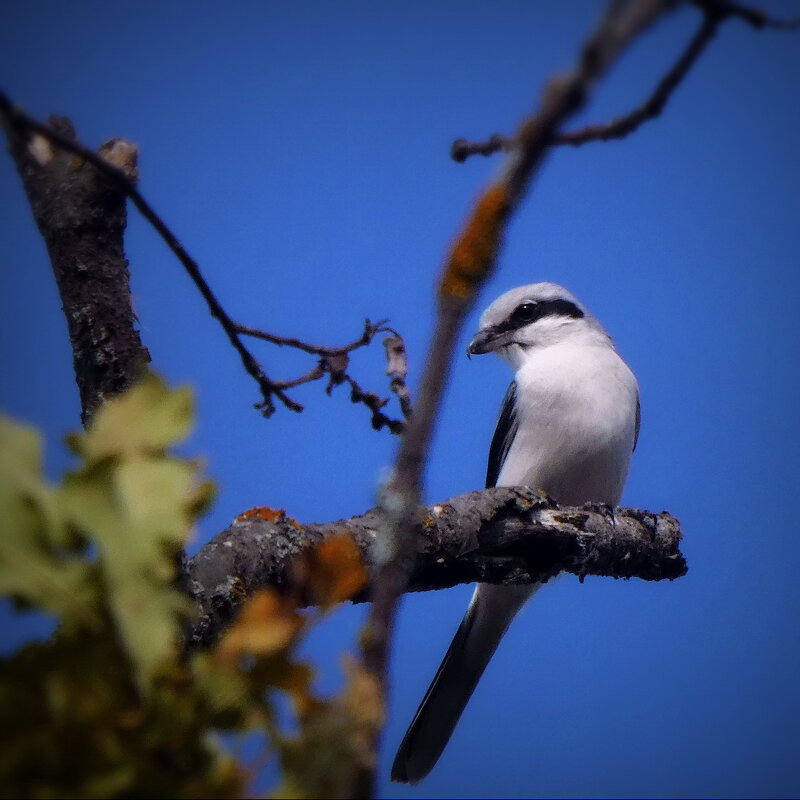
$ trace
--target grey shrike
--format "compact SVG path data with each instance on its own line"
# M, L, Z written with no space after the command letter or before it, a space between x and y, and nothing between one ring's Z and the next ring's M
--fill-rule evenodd
M560 504L572 506L589 502L616 505L620 498L639 431L638 383L601 325L572 294L554 283L537 283L510 290L493 302L480 317L480 329L468 346L468 354L498 353L516 372L506 394L489 451L486 486L524 486L543 491ZM516 613L541 584L511 586L477 585L466 614L399 748L392 770L392 780L415 783L424 778L437 762L481 676Z

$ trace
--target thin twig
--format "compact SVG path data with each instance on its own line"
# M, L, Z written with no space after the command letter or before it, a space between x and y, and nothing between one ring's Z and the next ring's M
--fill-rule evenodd
M514 139L495 132L486 142L472 142L466 139L462 138L455 139L451 144L450 157L458 163L462 163L470 157L474 155L481 155L486 157L498 152L507 152L513 149L515 145Z
M403 340L394 329L386 325L388 319L373 323L366 318L361 336L346 345L335 347L314 345L293 337L283 337L249 326L236 323L236 329L241 334L261 339L280 346L287 346L320 357L316 366L300 377L285 381L273 381L281 389L291 388L320 379L327 374L329 378L326 393L330 395L334 387L346 382L350 387L350 398L353 403L361 403L372 411L371 424L376 431L386 427L394 434L401 434L405 427L403 421L390 418L381 410L388 404L388 399L364 390L347 372L350 353L356 349L370 344L375 336L381 332L390 333L405 354ZM394 377L390 385L391 390L396 393L404 416L407 420L410 413L410 399L402 379ZM386 374L393 375L387 366ZM387 349L387 361L391 357ZM405 388L405 396L400 396Z
M393 329L385 327L388 320L383 320L373 323L367 318L364 323L364 330L360 337L348 344L338 347L333 347L310 344L293 337L282 337L247 325L233 323L238 333L267 341L275 345L292 347L313 355L326 356L331 356L348 353L355 349L369 344L377 333L384 332L394 332Z
M321 378L325 375L325 371L322 365L319 363L306 373L294 379L282 381L274 381L275 385L282 389L287 389L296 387L303 384L315 381Z
M733 17L740 19L756 29L769 28L779 30L794 30L800 28L800 18L795 18L783 20L772 17L760 9L751 7L729 0L691 0L692 3L708 14L715 15L720 18Z
M381 410L389 400L373 393L364 391L350 375L345 375L344 379L349 385L351 389L350 400L354 403L361 403L367 406L372 412L371 425L376 430L381 430L385 425L394 434L399 435L405 431L405 423L400 420L394 420L385 415Z

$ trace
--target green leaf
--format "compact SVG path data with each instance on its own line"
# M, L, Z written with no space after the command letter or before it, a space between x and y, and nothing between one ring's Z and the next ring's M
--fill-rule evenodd
M71 448L84 458L88 467L108 457L127 457L143 453L159 452L185 437L192 424L192 406L191 391L187 386L171 391L160 378L151 373L125 393L108 401L96 414L91 427L87 432L70 436L67 440Z
M96 596L89 583L90 566L79 558L80 543L69 535L56 493L40 478L41 444L36 432L0 416L0 593L10 595L23 604L35 606L61 617L69 623L95 624L96 616L92 609Z
M250 598L215 649L183 657L178 637L191 603L177 587L179 564L193 522L212 496L212 485L199 479L199 464L169 456L166 448L184 436L192 420L188 390L171 391L152 376L98 412L92 429L69 439L81 461L56 490L42 481L40 437L30 429L0 421L0 591L27 605L57 614L61 624L49 641L29 643L0 663L0 795L12 797L241 797L250 776L246 767L223 751L215 732L264 733L264 757L279 756L283 772L278 792L288 797L351 797L372 762L376 732L382 721L380 686L362 669L348 665L346 687L338 697L320 698L313 692L314 667L295 656L299 640L315 616L299 613L293 600L264 589ZM313 596L327 610L360 589L365 575L349 535L333 539L297 566L300 595ZM289 696L297 723L285 732L273 701L277 692Z
M139 686L145 692L155 676L173 656L179 631L177 623L191 611L187 598L176 588L177 568L194 516L210 495L209 484L197 483L198 464L165 456L161 447L180 438L189 427L191 408L185 389L171 392L156 378L147 379L98 413L95 426L79 441L85 460L82 468L66 477L61 497L69 522L99 545L98 564L107 586L109 605L136 669Z

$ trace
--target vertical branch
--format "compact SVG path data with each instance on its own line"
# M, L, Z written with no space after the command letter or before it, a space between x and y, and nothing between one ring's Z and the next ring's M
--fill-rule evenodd
M509 156L499 176L483 191L446 261L439 282L437 320L414 412L403 438L392 475L383 488L380 500L384 521L375 559L378 565L370 611L362 636L362 656L365 667L383 689L384 699L389 651L399 594L404 589L416 549L415 534L423 473L438 411L451 366L453 350L465 318L477 294L494 269L507 224L544 157L555 132L574 113L582 107L594 85L631 40L672 5L671 0L612 0L595 30L584 44L577 64L569 73L553 78L546 88L538 110L523 122L517 135L519 147ZM365 796L372 793L375 775L364 775L360 792ZM380 732L375 730L373 745L377 755Z
M9 151L14 159L36 221L47 247L67 323L73 356L73 365L80 396L82 423L87 426L93 413L104 400L122 391L139 377L150 360L149 353L141 343L131 302L128 265L123 248L123 234L126 223L126 195L117 183L85 160L54 146L47 138L7 124ZM125 140L113 139L101 146L98 155L124 172L132 181L136 176L136 148ZM64 137L74 140L75 134L70 122L62 117L50 117L49 126Z

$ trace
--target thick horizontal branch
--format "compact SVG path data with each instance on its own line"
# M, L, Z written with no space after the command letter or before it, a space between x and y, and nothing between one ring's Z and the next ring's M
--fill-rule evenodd
M678 522L670 514L593 506L562 508L530 489L505 487L472 492L420 509L417 552L406 591L434 590L477 581L499 584L513 584L547 580L560 572L651 580L674 579L686 573L686 563L678 548L681 536ZM279 511L259 507L241 515L187 562L187 577L201 614L193 635L193 645L209 645L230 620L238 605L258 588L270 585L307 603L293 579L293 561L298 554L343 531L351 532L370 574L381 561L379 534L381 520L377 510L333 523L303 525Z

